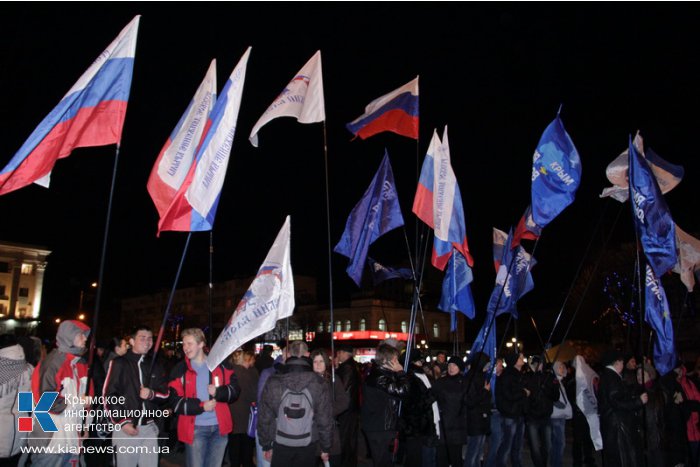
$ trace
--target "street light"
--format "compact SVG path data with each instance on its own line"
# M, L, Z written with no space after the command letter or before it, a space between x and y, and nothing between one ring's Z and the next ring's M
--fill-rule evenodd
M84 313L80 313L78 317L78 319L82 321L83 320L85 319L85 315Z
M57 318L53 321L57 324L59 324L61 321L61 319L59 318Z

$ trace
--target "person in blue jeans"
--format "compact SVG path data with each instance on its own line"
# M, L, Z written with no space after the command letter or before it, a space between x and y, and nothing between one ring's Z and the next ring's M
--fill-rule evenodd
M502 417L502 439L497 452L496 465L505 466L511 457L511 451L518 448L522 442L522 431L524 411L531 391L526 388L524 376L521 371L525 362L523 353L509 354L505 357L506 367L496 383L496 405ZM512 465L518 465L514 461Z

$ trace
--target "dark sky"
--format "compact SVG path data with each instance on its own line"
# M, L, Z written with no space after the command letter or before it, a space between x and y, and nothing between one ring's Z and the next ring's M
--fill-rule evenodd
M575 203L546 228L537 250L536 288L526 302L533 312L560 305L606 202L605 226L610 227L619 204L597 198L606 183L604 167L626 147L629 134L641 129L646 144L667 160L685 165L686 179L666 197L676 222L687 232L698 232L698 133L700 14L689 4L479 4L398 2L384 3L180 3L3 3L0 8L0 82L2 86L0 164L4 166L36 126L133 16L141 13L133 83L122 141L104 285L107 309L112 299L171 287L186 235L168 232L156 239L157 213L144 187L156 156L199 85L211 59L217 58L219 90L248 45L252 46L238 127L215 225L215 281L255 274L287 213L292 215L292 263L295 273L317 275L323 295L328 281L323 168L323 125L302 125L289 118L273 120L260 131L260 149L253 148L247 139L253 125L272 100L316 50L321 49L326 105L331 198L331 237L336 244L348 214L366 188L387 147L393 164L409 238L413 238L415 217L410 213L416 182L416 143L389 133L353 142L343 125L360 115L368 102L420 75L421 161L434 128L449 124L452 162L462 192L470 246L476 261L473 287L479 309L483 311L494 280L491 253L491 226L508 230L529 203L531 157L542 132L563 103L562 119L581 156L584 176ZM53 251L46 276L44 314L58 314L77 307L80 290L97 277L114 153L111 147L79 149L55 166L50 190L33 185L0 198L0 239L46 246ZM186 285L207 282L208 233L195 234L181 282ZM371 249L372 256L389 263L406 260L402 233L394 231ZM336 297L347 298L354 288L344 272L346 259L333 255ZM630 219L625 209L610 248L634 238Z

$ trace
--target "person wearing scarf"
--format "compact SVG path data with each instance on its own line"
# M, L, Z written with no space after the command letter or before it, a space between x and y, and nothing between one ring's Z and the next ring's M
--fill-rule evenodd
M21 454L20 450L26 443L26 438L18 433L16 429L18 423L17 419L21 416L31 416L31 414L19 412L17 406L18 392L31 391L31 376L34 368L25 361L24 349L18 344L14 335L6 334L0 337L0 465L7 466L16 466Z

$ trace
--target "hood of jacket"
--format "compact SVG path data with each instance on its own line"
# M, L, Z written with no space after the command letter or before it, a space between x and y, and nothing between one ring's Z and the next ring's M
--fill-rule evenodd
M87 351L85 347L81 348L73 346L73 343L76 336L82 332L87 338L90 333L90 328L82 322L74 320L67 320L62 322L59 326L56 337L57 345L59 351L77 356L81 355Z

